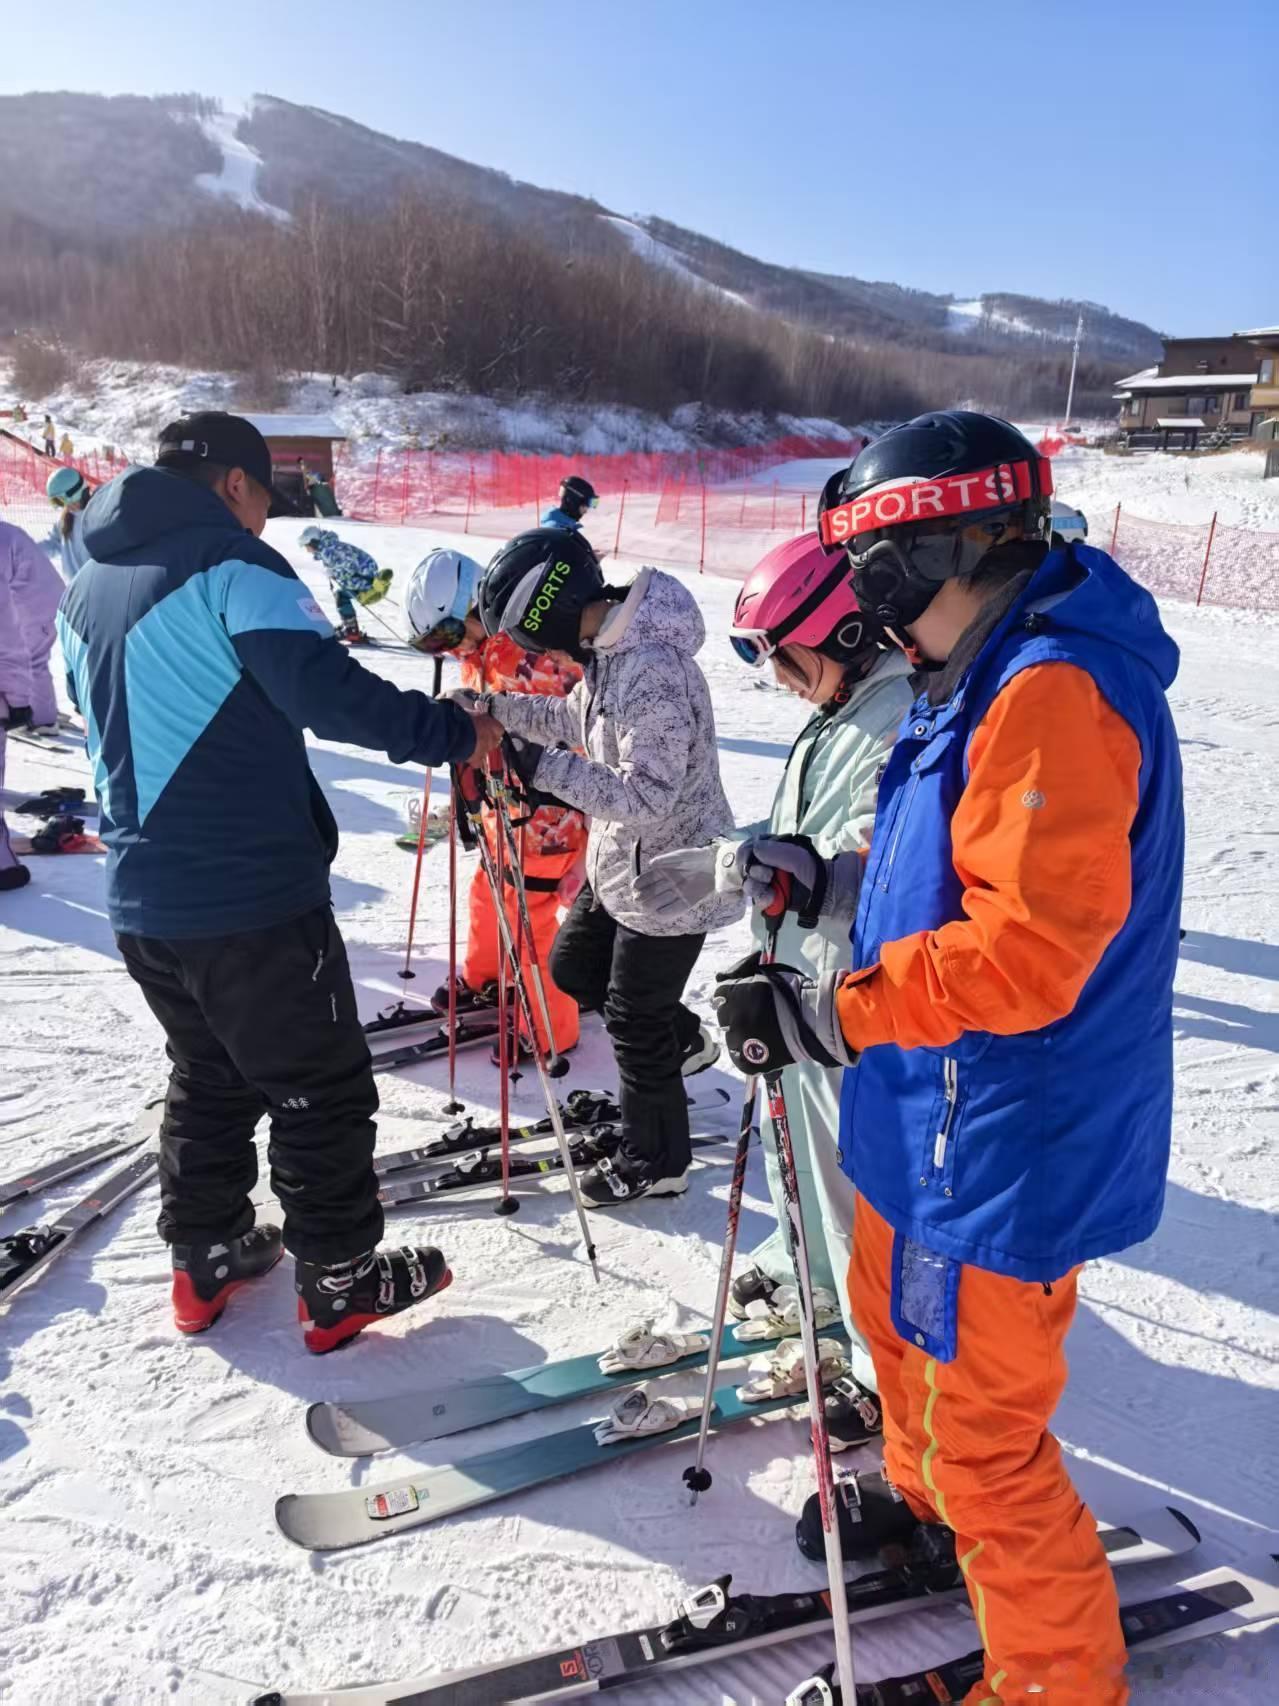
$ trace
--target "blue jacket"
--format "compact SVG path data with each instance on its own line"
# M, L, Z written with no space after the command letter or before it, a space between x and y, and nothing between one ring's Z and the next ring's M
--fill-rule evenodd
M544 527L553 527L575 532L581 531L581 522L571 517L558 507L552 507L543 515L540 525Z
M85 513L84 542L91 557L64 595L57 624L72 698L84 717L107 849L107 893L110 922L121 933L184 939L255 930L302 914L328 900L328 869L337 848L336 824L307 762L303 732L383 751L397 763L439 764L466 757L475 745L468 718L455 707L397 687L360 667L334 636L327 618L285 559L242 527L216 494L169 471L133 468L95 493Z
M876 965L883 945L962 918L962 884L952 858L950 821L966 785L968 742L998 693L1020 670L1060 659L1085 669L1140 742L1139 806L1130 833L1131 909L1067 1015L1041 1029L1006 1036L968 1031L947 1048L871 1046L845 1078L841 1108L841 1159L860 1191L900 1234L894 1305L911 1319L901 1297L930 1289L921 1273L934 1255L1027 1280L1052 1282L1078 1263L1133 1244L1151 1234L1161 1215L1170 1145L1172 1090L1172 985L1177 960L1184 835L1179 748L1165 692L1177 672L1178 649L1162 628L1154 600L1098 549L1078 547L1050 553L942 705L919 699L908 713L885 769L853 937L854 968ZM943 1356L947 1338L939 1305L933 1332L909 1336Z

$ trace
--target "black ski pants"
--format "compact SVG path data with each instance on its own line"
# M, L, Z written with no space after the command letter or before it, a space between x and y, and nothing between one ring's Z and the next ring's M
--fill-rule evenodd
M165 1032L171 1071L160 1141L161 1235L169 1244L220 1242L245 1232L255 1221L250 1195L258 1177L254 1130L263 1113L270 1115L269 1161L273 1186L284 1211L284 1244L297 1258L322 1262L344 1261L377 1245L384 1226L372 1164L378 1098L342 939L328 905L280 925L216 938L169 940L126 935L116 937L127 968Z
M700 1033L700 1020L680 999L704 942L704 934L663 937L643 935L617 923L596 900L588 883L583 888L560 927L551 956L550 970L555 983L585 1010L601 1011L618 1067L624 1160L666 1176L683 1172L690 1165L689 1116L681 1067L684 1053Z

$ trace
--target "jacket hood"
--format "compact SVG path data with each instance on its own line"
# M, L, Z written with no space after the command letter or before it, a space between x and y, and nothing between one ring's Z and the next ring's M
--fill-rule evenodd
M205 487L159 467L134 467L96 491L85 511L82 531L84 548L94 561L105 562L139 551L160 537L191 528L215 529L234 534L247 532L217 495Z
M1026 611L1043 614L1055 627L1097 637L1122 648L1151 667L1165 692L1176 678L1180 659L1179 648L1163 628L1155 598L1121 569L1108 554L1091 546L1077 545L1051 552L1033 577L1026 593Z
M624 601L609 614L595 642L594 652L604 656L614 656L647 644L662 643L688 656L695 656L705 642L706 632L703 617L693 595L675 578L656 569L643 568L631 586Z

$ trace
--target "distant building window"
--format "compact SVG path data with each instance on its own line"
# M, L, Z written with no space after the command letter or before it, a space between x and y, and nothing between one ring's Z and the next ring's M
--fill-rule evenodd
M1210 395L1205 398L1204 413L1217 413L1219 410L1219 397Z
M1271 356L1259 361L1258 383L1265 385L1273 384L1274 379L1274 360Z
M1131 398L1127 405L1128 412L1135 417L1141 417L1143 406L1143 400L1138 398Z
M1205 396L1192 396L1186 399L1186 413L1191 416L1202 416L1207 410L1209 399Z

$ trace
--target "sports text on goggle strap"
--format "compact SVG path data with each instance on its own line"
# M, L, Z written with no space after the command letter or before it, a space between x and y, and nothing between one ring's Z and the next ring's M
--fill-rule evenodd
M961 515L1052 494L1051 467L1047 459L1037 457L1035 465L1025 461L935 479L898 482L877 488L825 512L820 518L820 536L825 545L845 544L859 534L874 529Z

